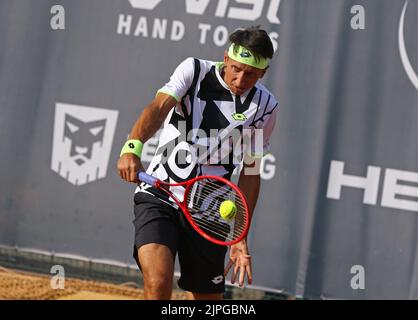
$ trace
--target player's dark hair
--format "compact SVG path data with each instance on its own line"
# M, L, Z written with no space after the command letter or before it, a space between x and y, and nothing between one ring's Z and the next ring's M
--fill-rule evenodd
M274 52L273 45L269 36L266 31L262 29L258 26L252 26L245 29L241 28L234 31L229 37L229 41L234 44L242 46L249 50L253 53L256 58L262 57L272 59Z

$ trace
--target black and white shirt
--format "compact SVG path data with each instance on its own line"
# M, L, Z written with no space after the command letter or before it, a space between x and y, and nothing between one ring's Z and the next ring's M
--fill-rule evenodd
M159 146L146 172L168 183L175 183L182 182L201 175L213 175L220 176L230 179L235 168L240 165L245 154L255 157L260 157L268 151L270 138L275 124L278 103L272 94L259 82L251 89L239 96L231 92L219 73L224 64L193 58L187 58L176 69L171 77L169 82L158 91L173 96L178 102L176 107L172 109L165 120L159 139ZM166 201L167 196L158 192L142 182L135 192L143 192L155 194ZM178 187L170 189L181 200L184 189Z

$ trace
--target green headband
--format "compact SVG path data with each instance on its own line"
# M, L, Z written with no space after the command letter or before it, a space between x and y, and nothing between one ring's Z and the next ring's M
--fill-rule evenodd
M261 57L260 56L258 60L254 56L249 50L242 46L232 43L228 51L228 56L234 60L238 61L238 62L260 69L265 69L268 65L268 59ZM234 48L237 48L236 52L234 52Z

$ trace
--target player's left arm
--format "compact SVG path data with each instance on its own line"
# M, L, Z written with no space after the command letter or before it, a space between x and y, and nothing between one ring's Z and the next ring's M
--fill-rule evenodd
M277 102L273 98L271 108L266 108L265 112L270 114L263 126L263 140L261 144L257 141L252 141L250 148L250 155L245 155L242 171L241 169L238 185L246 197L249 209L249 221L251 226L251 224L253 213L258 199L260 187L260 170L262 157L261 155L266 153L269 148L269 141L276 123ZM230 247L230 259L225 269L225 276L234 265L231 282L234 284L239 272L239 285L242 286L244 285L245 276L247 276L249 285L252 283L252 272L251 257L248 251L247 241L246 238Z
M252 217L258 199L260 187L260 180L261 182L260 173L260 167L261 159L257 158L251 158L247 157L243 164L243 168L242 168L238 182L238 186L243 193L246 197L247 202L249 209L249 220L251 225Z
M250 162L247 158L243 165L238 182L238 186L246 197L249 210L249 221L251 226L252 215L256 205L260 188L260 177L259 168L261 159L252 158ZM225 270L225 276L234 264L234 267L231 278L231 283L235 283L237 276L239 275L238 282L240 286L244 286L245 276L247 276L248 282L250 285L252 282L252 272L251 257L249 253L246 238L230 247L230 259Z

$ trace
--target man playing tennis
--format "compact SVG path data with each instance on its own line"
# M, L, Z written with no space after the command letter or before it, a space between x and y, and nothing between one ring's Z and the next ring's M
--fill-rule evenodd
M251 218L257 201L260 185L260 176L258 166L263 153L268 150L269 140L275 124L278 103L271 93L257 81L265 75L274 52L272 43L267 33L257 27L238 29L229 36L231 45L224 55L223 63L190 58L183 61L175 70L168 83L158 91L153 101L146 107L133 126L128 140L122 150L118 165L120 177L129 182L139 183L136 172L144 171L141 161L142 146L163 125L156 153L146 173L166 182L182 182L201 175L214 175L230 179L234 170L240 164L235 161L224 161L225 157L216 161L195 161L190 155L197 144L201 147L205 140L189 133L198 130L210 138L212 129L230 131L243 129L262 130L263 135L260 143L239 150L244 160L237 184L247 198ZM135 239L134 256L143 274L145 299L171 299L175 256L179 255L181 274L178 285L185 290L188 299L222 299L225 288L225 277L232 267L231 284L238 280L240 286L244 285L245 277L252 284L251 258L245 239L230 247L230 260L225 268L226 247L209 242L192 229L182 213L177 212L177 207L166 195L151 186L142 183L136 188L134 213ZM187 135L181 134L184 128ZM231 159L232 155L228 154L226 158Z

